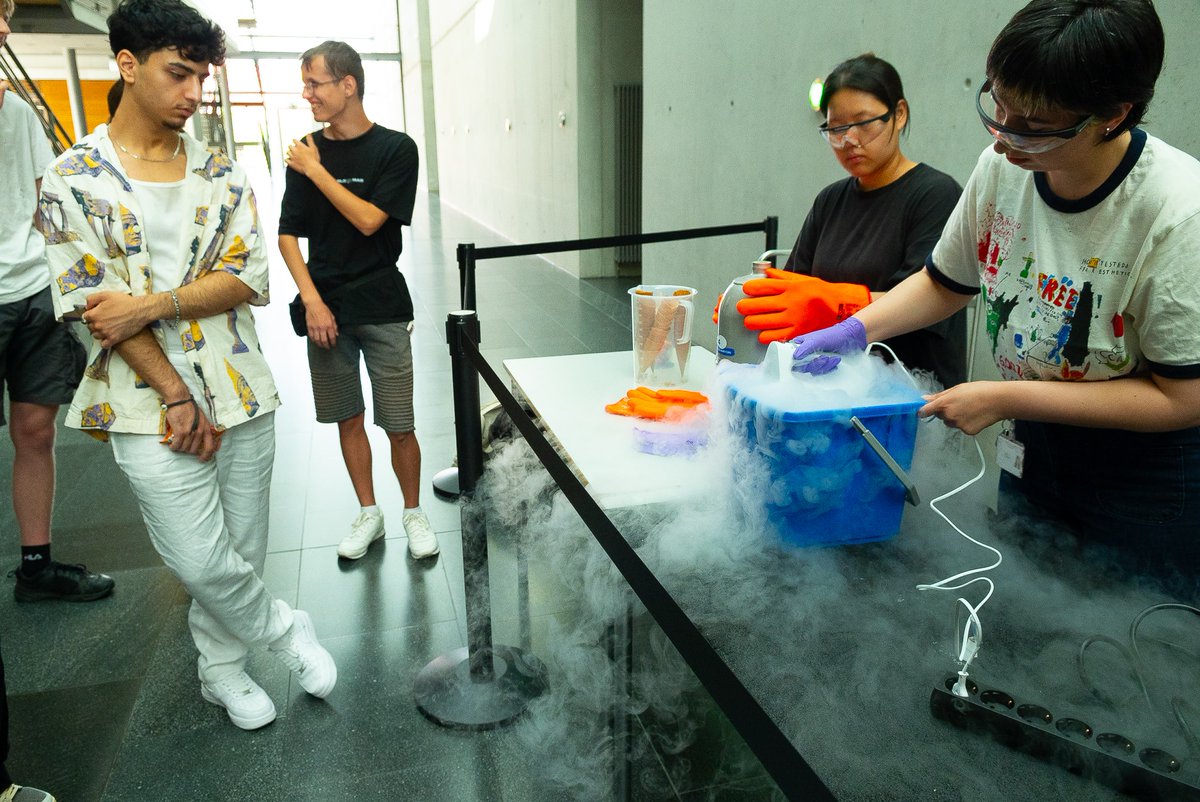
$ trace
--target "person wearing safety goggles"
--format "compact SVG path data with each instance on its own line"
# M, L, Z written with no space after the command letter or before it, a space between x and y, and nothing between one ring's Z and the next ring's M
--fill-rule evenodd
M788 339L848 317L922 268L962 190L954 179L926 164L914 162L901 151L900 139L911 119L900 76L889 62L867 53L839 63L824 80L819 109L826 118L818 131L849 176L822 189L806 218L783 271L769 269L767 277L746 282L743 288L748 297L736 305L748 329L759 331L760 342ZM929 327L890 339L888 344L904 364L933 373L945 387L965 380L965 313L960 312Z
M934 416L972 435L1001 420L1016 422L1002 452L1014 455L1002 480L1002 503L1020 511L1045 511L1088 541L1123 548L1130 561L1180 577L1194 595L1200 566L1200 329L1200 161L1140 129L1164 60L1164 30L1151 0L1033 0L1014 16L995 39L986 60L986 80L977 93L977 113L994 141L981 157L925 268L849 320L796 339L798 364L828 367L834 358L808 362L814 352L848 352L943 318L961 309L981 290L991 351L1004 382L967 382L930 396L920 415Z

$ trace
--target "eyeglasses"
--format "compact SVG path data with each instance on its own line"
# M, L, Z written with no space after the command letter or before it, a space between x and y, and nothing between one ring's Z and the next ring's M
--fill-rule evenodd
M336 83L342 79L331 79L326 81L320 81L310 80L303 83L302 94L314 94L318 88L324 85Z
M826 123L819 126L819 134L834 148L844 148L847 143L847 136L853 132L852 144L862 147L875 140L885 130L887 122L892 118L894 110L890 110L880 115L863 121L831 127Z
M1078 135L1083 129L1095 121L1094 116L1089 115L1072 127L1048 131L1037 131L1010 127L1001 123L992 117L985 111L983 97L987 94L993 107L998 109L1000 105L992 93L992 80L985 80L981 87L977 96L977 111L985 128L994 139L1017 151L1032 154L1044 153L1059 147Z

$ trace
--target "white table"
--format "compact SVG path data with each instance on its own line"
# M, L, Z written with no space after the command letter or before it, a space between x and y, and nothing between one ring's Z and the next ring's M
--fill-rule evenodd
M634 427L661 428L653 422L606 413L604 407L621 399L629 389L636 387L633 351L504 360L514 385L559 444L560 449L597 503L608 509L683 499L702 491L700 478L714 471L712 455L702 449L694 457L650 455L636 450ZM708 386L715 369L715 354L693 344L683 388L700 391L712 398L713 388Z

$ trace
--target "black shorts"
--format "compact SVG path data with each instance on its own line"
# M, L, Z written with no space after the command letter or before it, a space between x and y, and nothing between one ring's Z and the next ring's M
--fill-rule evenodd
M56 320L51 304L50 289L46 289L21 301L0 305L0 392L7 392L10 401L55 406L70 402L86 367L86 350L65 324ZM0 426L7 422L0 407Z

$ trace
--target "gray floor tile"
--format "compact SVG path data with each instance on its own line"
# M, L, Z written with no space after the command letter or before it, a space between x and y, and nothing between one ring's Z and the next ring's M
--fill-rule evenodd
M61 801L94 802L100 799L111 769L126 736L126 729L139 685L137 679L118 682L87 685L8 697L12 746L6 767L19 783L49 790Z
M116 589L110 597L92 602L75 604L55 601L18 604L9 592L0 593L0 617L4 622L4 655L8 693L17 694L67 688L138 678L145 674L171 606L183 594L180 584L164 567L116 572Z
M338 560L335 548L306 548L301 563L298 605L312 614L317 631L322 639L354 634L385 631L406 627L430 626L454 620L454 608L446 577L437 557L416 561L409 556L405 539L389 538L373 545L364 557L355 561Z

